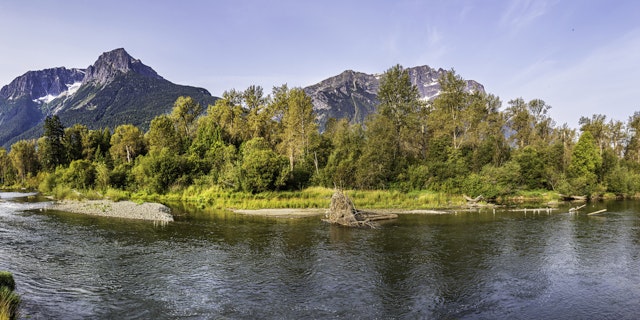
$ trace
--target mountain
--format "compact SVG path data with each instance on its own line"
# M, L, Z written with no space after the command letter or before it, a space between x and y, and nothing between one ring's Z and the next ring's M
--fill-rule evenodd
M41 122L43 118L43 114L42 105L50 102L56 98L67 93L73 93L80 85L85 75L84 71L77 69L53 68L39 71L30 71L15 79L10 84L0 88L0 145L1 145Z
M76 123L84 124L91 129L107 127L113 128L121 124L129 123L146 129L153 118L161 114L170 112L178 96L190 96L204 106L214 103L217 98L212 96L206 89L174 84L160 76L150 67L129 55L123 48L103 53L93 64L85 69L54 68L38 71L30 71L19 77L0 89L0 144L6 147L20 139L35 138L41 135L43 122L46 117L55 114L59 116L65 126L70 126Z
M346 118L352 123L363 123L368 115L375 112L378 104L377 93L379 89L381 74L369 74L348 70L336 76L329 78L318 83L304 88L305 93L311 97L320 127L324 128L326 121L331 118L341 119ZM448 71L441 69L434 69L428 66L419 66L407 69L412 84L416 85L422 99L427 100L434 100L440 93L440 86L437 80ZM478 82L471 80L467 80L467 91L484 91L484 87Z

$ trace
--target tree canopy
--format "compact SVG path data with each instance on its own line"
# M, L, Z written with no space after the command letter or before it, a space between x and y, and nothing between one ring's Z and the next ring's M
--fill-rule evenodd
M619 195L633 195L640 191L640 112L636 112L626 122L608 119L599 114L580 117L578 130L556 124L549 114L551 107L544 100L515 98L502 105L500 98L473 87L453 70L443 72L439 81L441 92L434 100L421 99L417 86L412 84L408 70L397 64L381 75L378 92L379 108L363 124L352 124L346 119L328 119L323 132L319 131L311 98L300 88L290 88L286 85L274 87L268 95L261 86L250 85L244 91L228 90L215 103L204 108L189 97L178 97L170 113L154 118L146 132L130 124L122 124L112 129L89 130L86 126L78 124L65 128L55 114L45 120L42 136L37 140L19 140L8 150L0 149L0 185L10 186L25 185L48 187L63 185L75 188L142 190L153 193L180 192L192 187L225 189L253 193L318 186L363 189L427 190L490 197L510 195L522 190L540 189L572 194L597 195L609 192Z

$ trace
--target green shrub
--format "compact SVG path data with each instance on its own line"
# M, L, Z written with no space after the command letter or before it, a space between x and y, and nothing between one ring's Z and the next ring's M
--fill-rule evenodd
M10 272L4 271L0 271L0 288L4 287L8 288L12 291L15 290L15 282L13 276Z

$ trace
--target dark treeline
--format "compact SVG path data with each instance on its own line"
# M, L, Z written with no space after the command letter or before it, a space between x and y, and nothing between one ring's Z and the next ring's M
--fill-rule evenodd
M55 115L45 121L43 136L36 141L22 140L12 145L10 153L0 148L0 185L37 187L48 192L59 186L71 188L104 190L110 188L158 193L178 192L192 186L205 189L214 187L254 193L266 191L300 189L309 186L319 186L361 189L431 190L440 192L493 197L511 195L524 190L552 190L560 193L592 196L605 194L632 195L640 191L640 113L633 114L626 123L597 115L580 118L579 132L565 125L559 126L548 116L550 106L541 100L513 99L504 106L498 97L480 92L466 92L466 81L452 71L440 78L442 93L432 102L421 100L406 71L399 64L383 73L378 95L380 103L377 112L363 124L352 124L344 119L329 119L324 132L319 133L310 98L299 88L275 87L269 96L258 86L251 86L244 91L226 91L222 98L205 110L190 97L180 97L175 103L172 113L155 117L146 133L131 125L121 125L112 130L88 130L86 126L76 124L66 129Z

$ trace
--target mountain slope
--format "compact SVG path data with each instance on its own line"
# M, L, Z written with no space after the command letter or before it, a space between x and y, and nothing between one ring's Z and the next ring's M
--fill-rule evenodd
M84 71L79 69L52 68L38 71L30 71L15 79L9 84L0 89L0 146L6 142L39 124L47 113L46 106L43 110L43 105L59 97L77 89L85 76Z
M83 124L92 129L107 127L113 128L121 124L129 123L146 129L153 118L161 114L170 112L176 99L180 96L190 96L203 105L213 104L217 98L212 96L206 89L174 84L158 75L152 68L145 65L139 60L132 57L123 49L118 49L101 54L93 65L84 70L59 68L28 72L0 90L0 144L6 147L19 139L36 138L42 133L42 121L49 115L57 114L66 127L78 123Z
M367 74L348 70L336 76L329 78L311 86L305 87L304 92L310 95L321 129L329 118L346 118L352 123L363 123L367 116L375 112L378 104L377 94L380 84L380 75ZM434 69L427 66L420 66L407 69L412 84L416 85L423 100L434 100L440 92L439 78L449 71L441 69ZM467 90L484 91L484 87L475 81L467 80Z

